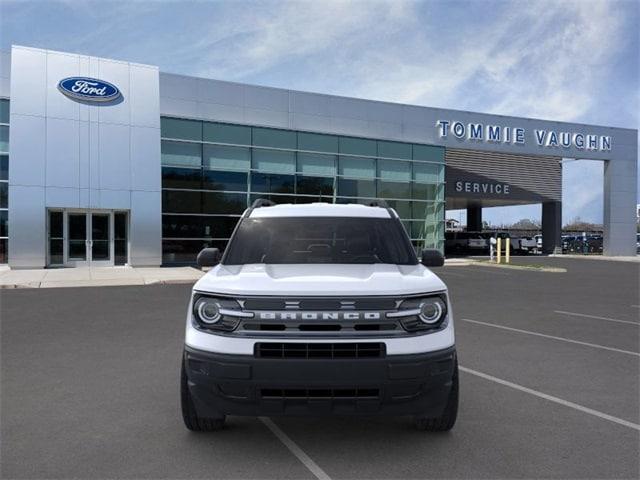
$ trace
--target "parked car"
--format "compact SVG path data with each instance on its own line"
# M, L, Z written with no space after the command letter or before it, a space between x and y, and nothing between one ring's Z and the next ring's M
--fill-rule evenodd
M488 238L482 232L468 232L464 231L460 232L453 231L445 232L445 253L450 254L474 254L478 255L486 253L489 247Z
M533 237L520 237L519 240L519 246L518 250L523 253L536 253L538 246L537 240ZM541 252L541 246L540 249Z
M595 254L602 253L603 249L603 239L602 235L568 235L563 237L563 253L582 254Z
M221 428L227 415L412 415L419 430L449 431L456 421L458 404L458 371L453 320L447 287L428 267L442 266L445 260L438 250L422 250L420 262L396 212L378 201L375 206L321 204L287 205L258 200L242 216L222 257L216 248L204 249L198 256L199 265L214 267L194 285L188 308L180 384L183 422L189 430L209 431Z

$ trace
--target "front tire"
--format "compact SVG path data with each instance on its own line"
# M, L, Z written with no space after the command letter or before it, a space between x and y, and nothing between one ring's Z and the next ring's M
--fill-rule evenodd
M218 418L204 418L197 415L190 392L184 364L185 360L183 359L181 370L181 408L183 420L185 425L188 430L202 432L207 432L219 430L224 426L225 420L225 416Z
M456 423L459 399L458 365L456 360L452 381L452 385L444 411L440 417L432 418L420 417L416 417L414 422L417 429L422 431L439 432L450 431Z

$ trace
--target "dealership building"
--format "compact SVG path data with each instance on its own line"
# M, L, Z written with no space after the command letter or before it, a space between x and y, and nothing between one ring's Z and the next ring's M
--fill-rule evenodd
M258 197L282 203L364 203L381 198L397 211L415 246L444 249L445 209L466 209L468 230L481 230L483 207L541 204L544 251L550 253L560 246L562 199L562 158L591 159L604 161L604 254L609 255L636 255L637 130L539 120L391 103L280 89L164 73L154 66L18 46L0 54L0 262L15 268L102 265L153 266L192 263L203 246L224 247L243 211Z

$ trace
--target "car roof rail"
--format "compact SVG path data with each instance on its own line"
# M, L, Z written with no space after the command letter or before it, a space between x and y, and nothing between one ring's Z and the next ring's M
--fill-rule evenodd
M379 199L376 199L368 201L363 205L373 207L378 207L388 209L390 208L386 202L385 200Z
M257 198L253 203L252 202L251 209L274 206L276 205L276 203L270 200L261 198Z

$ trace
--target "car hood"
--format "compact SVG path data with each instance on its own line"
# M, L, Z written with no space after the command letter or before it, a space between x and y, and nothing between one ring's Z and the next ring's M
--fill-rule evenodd
M306 295L310 296L381 295L401 295L442 291L446 289L446 285L433 272L421 265L363 264L352 265L340 264L289 264L285 265L267 264L249 264L245 265L218 265L201 278L193 288L199 291L236 295L256 295L283 296Z

